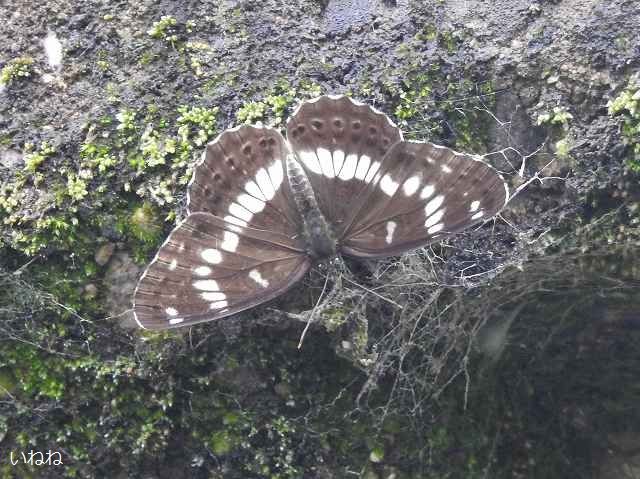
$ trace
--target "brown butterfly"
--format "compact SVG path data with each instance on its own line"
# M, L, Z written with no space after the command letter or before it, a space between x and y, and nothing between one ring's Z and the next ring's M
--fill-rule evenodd
M188 216L171 233L139 281L134 298L134 315L143 329L165 329L219 319L259 305L285 292L303 278L313 264L339 254L360 258L376 258L395 255L436 242L497 214L509 199L508 187L500 174L482 159L427 142L404 141L400 129L384 114L367 105L342 96L323 96L300 104L287 124L287 140L275 128L245 125L229 129L208 144L188 186Z

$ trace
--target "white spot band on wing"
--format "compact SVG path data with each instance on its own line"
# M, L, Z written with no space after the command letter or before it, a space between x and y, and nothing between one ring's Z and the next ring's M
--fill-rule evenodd
M193 287L196 289L204 291L219 291L219 286L216 280L198 280L193 283Z
M194 269L194 271L195 275L203 277L206 276L210 275L212 271L210 267L206 266L199 266Z
M261 273L256 269L254 269L250 271L249 276L250 278L262 287L265 288L269 286L269 284L268 280L262 278Z
M275 191L277 191L282 183L284 178L284 172L282 162L278 161L273 162L268 168L268 172L271 179L272 185Z
M264 201L266 201L266 199L258 186L253 180L249 180L245 185L245 189L249 194L258 199Z
M403 191L406 196L411 196L416 193L419 187L420 183L420 177L416 176L412 176L412 177L406 180L403 185Z
M302 163L311 171L316 174L322 174L322 170L318 161L318 159L314 151L301 151L297 153Z
M434 194L435 190L435 189L434 185L426 185L422 190L420 194L420 199L425 199L429 198Z
M239 242L239 238L237 234L229 231L224 231L223 241L220 246L221 249L230 252L235 252L237 248Z
M425 207L425 216L428 217L430 216L443 204L444 200L444 195L438 195L427 203Z
M445 212L445 208L442 208L427 218L427 219L424 226L428 228L440 222L443 217Z
M367 183L371 182L374 176L378 171L380 167L380 162L376 161L370 166L370 167L364 179L365 183Z
M222 255L219 250L211 248L206 248L201 253L201 257L207 262L213 264L219 264L222 260Z
M245 222L250 222L253 217L253 213L250 211L244 208L238 203L231 203L228 208L229 214L236 217Z
M220 309L225 308L228 306L228 302L224 300L220 301L210 303L209 308L213 310L216 309Z
M356 171L358 160L358 155L351 153L346 156L345 161L339 175L339 179L347 181L353 179Z
M254 196L247 194L241 194L236 201L243 207L247 210L254 214L261 212L265 207L265 202L254 197Z
M436 233L440 231L444 228L444 224L443 223L439 223L431 227L427 230L429 235Z
M320 164L320 167L323 175L328 178L334 178L335 174L333 164L333 159L330 151L324 148L318 148L316 151L317 157Z
M275 191L268 173L264 168L260 168L256 174L256 182L258 186L262 192L266 200L269 201L275 196Z
M223 218L225 222L227 222L237 226L245 227L249 224L247 222L236 217L234 216L228 215Z
M385 174L381 179L379 185L380 189L388 196L393 196L397 190L399 186L399 184L393 180L389 174Z
M371 159L366 155L361 155L358 161L357 168L355 172L355 178L360 180L364 180L370 167Z
M397 223L393 221L388 221L386 225L387 235L385 239L385 240L387 244L391 244L393 240L393 236L395 231L397 227Z
M201 297L206 301L212 302L226 300L226 296L224 293L220 292L203 292L202 294L201 292Z
M341 150L335 150L332 155L334 171L337 176L340 172L343 166L345 159L345 155L343 151Z

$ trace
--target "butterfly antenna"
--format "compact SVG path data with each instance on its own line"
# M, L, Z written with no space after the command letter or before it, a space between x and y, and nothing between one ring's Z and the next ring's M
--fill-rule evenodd
M330 274L326 274L325 279L324 285L320 295L309 316L305 328L302 333L298 345L298 349L301 349L305 336L313 320L316 311L319 305L325 294L326 289L328 284Z

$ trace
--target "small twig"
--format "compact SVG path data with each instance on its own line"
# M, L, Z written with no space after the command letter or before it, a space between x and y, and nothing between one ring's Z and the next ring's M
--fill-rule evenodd
M383 296L368 288L354 281L349 279L350 278L343 277L345 280L367 292L368 292L381 299L395 306L400 309L403 309L403 306L392 300Z
M13 272L12 274L17 276L21 274L24 269L25 269L38 259L40 259L40 256L34 256L34 257L14 271Z
M314 307L309 315L307 323L305 328L299 340L298 349L301 349L305 336L313 320L316 311L320 303L324 296L329 279L329 274L326 274L325 281L321 293Z

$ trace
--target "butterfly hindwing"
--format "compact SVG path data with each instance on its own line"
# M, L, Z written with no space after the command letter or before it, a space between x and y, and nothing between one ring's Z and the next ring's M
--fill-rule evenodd
M323 96L301 104L287 123L287 138L309 178L321 211L332 226L336 235L341 236L343 232L353 220L364 200L363 193L379 167L385 154L391 146L402 139L401 131L382 113L365 104L357 102L343 96Z
M355 221L341 239L341 250L344 254L363 257L380 257L398 254L437 241L493 216L503 208L508 198L506 183L497 171L478 157L458 153L448 148L424 142L400 141L389 150L378 173L368 186L366 208L360 211Z
M188 210L192 212L201 211L210 213L236 225L269 230L276 228L281 233L294 235L298 233L300 226L300 219L292 199L285 166L285 159L289 151L286 141L277 130L267 127L244 125L227 130L212 142L208 144L201 160L196 166L188 188Z
M137 321L143 328L156 330L182 326L221 318L247 309L265 302L283 293L301 279L311 266L311 261L304 250L304 246L288 236L276 231L264 231L234 225L208 213L197 212L190 215L173 230L140 280L134 296L134 313Z

